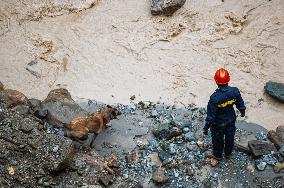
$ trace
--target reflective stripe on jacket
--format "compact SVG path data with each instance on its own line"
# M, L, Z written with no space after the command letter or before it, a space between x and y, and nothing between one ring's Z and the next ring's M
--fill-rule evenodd
M246 109L245 105L240 93L239 89L235 87L231 87L227 85L225 86L221 86L217 89L215 91L211 96L207 106L207 112L206 123L205 127L209 128L210 126L215 125L224 126L236 120L236 116L234 108L234 104L238 110L242 113L244 113Z

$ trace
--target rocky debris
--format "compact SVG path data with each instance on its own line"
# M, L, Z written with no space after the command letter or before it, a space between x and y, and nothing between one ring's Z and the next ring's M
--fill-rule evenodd
M159 15L164 14L162 15L170 16L179 9L185 4L186 0L151 0L151 14L154 15Z
M0 100L4 101L4 102L8 109L9 108L14 107L18 105L25 105L30 107L31 105L31 104L27 97L22 93L18 91L10 89L6 89L1 91L0 92Z
M150 103L146 103L142 106L138 104L124 105L116 105L117 109L123 113L116 123L129 123L135 128L150 129L153 134L138 134L130 138L124 138L134 140L133 149L126 150L118 143L119 139L104 136L113 136L113 132L120 131L114 126L107 129L102 139L109 139L108 143L112 146L110 149L104 148L98 151L90 148L79 147L74 157L73 142L67 138L63 137L62 130L42 121L30 114L21 115L10 110L13 116L22 117L18 122L17 129L10 130L17 122L12 118L6 118L0 114L0 122L5 122L5 136L1 138L8 147L0 150L0 170L0 186L4 181L3 187L15 187L18 182L23 182L22 186L77 187L96 187L100 185L105 187L201 187L205 185L216 187L220 186L229 187L237 185L245 187L257 187L264 178L254 179L260 177L261 170L267 169L267 173L271 173L271 166L277 173L283 162L281 155L277 152L261 155L256 161L246 154L239 151L234 152L230 160L224 160L218 161L212 158L211 149L212 151L211 135L202 136L205 114L204 109L188 107L181 110L176 107ZM256 134L241 130L237 130L236 140L241 140L248 135L251 135L245 139L246 143L249 138L255 138ZM276 181L272 178L265 178L273 188L284 184L281 179ZM64 102L69 101L71 97L68 93L64 93L57 98ZM42 109L40 102L31 99L32 109ZM260 134L258 143L262 141L263 135L260 131L266 130L257 129ZM12 167L14 171L13 175L8 174L8 167ZM20 155L7 155L10 150ZM87 142L91 143L92 135L88 135ZM50 98L56 98L56 94L52 94ZM106 106L102 104L96 110ZM284 131L280 126L278 132ZM126 130L132 132L132 127ZM0 130L4 127L0 123ZM11 139L6 135L12 135ZM2 182L3 177L7 178ZM49 99L47 103L53 101ZM78 143L81 147L83 143ZM138 122L146 122L141 124Z
M282 83L278 83L270 81L268 82L267 82L264 88L266 92L267 93L274 98L283 103L284 103L284 84Z
M74 118L82 116L86 116L89 114L79 106L72 98L68 90L64 89L56 89L51 91L50 92L47 97L42 103L42 109L48 110L48 113L45 120L49 123L56 127L63 127L67 124L71 122Z
M264 155L270 154L277 151L275 147L269 143L264 142L256 140L253 140L248 142L248 145L252 153L255 158L258 158Z
M164 184L168 182L168 179L166 175L165 174L165 169L161 167L159 167L154 173L152 177L152 179L155 183L160 184Z
M0 151L0 158L2 162L0 162L0 168L4 169L8 164L9 168L9 173L5 173L5 171L0 171L0 176L6 178L4 181L0 180L0 186L9 187L17 187L18 183L25 187L30 186L35 187L38 183L38 179L42 178L52 178L52 175L59 172L68 167L73 158L74 151L72 141L69 139L53 134L47 134L47 132L40 127L40 123L31 115L25 116L8 109L2 109L0 113L0 138L1 142ZM7 175L15 177L16 181L12 181Z

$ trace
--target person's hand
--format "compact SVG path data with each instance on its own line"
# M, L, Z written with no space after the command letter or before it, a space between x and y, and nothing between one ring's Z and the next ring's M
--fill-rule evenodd
M208 135L208 129L204 128L203 129L203 133L204 135Z

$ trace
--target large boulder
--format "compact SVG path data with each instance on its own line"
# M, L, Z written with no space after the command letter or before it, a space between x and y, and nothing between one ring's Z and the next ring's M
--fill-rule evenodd
M250 149L252 153L255 158L258 158L264 155L271 154L271 152L275 152L277 151L275 147L271 144L269 143L256 140L253 140L248 142L248 146Z
M170 16L179 9L185 4L186 0L151 0L151 14L154 15L159 15L164 14L162 15Z
M51 91L50 92L47 97L42 103L42 109L48 110L48 113L46 117L46 121L55 127L64 127L64 125L69 124L74 118L82 116L86 116L89 114L79 106L72 98L68 90L64 89L56 89Z
M282 83L278 83L270 81L268 82L267 82L264 88L266 92L267 93L276 99L283 103L284 103L284 84Z
M274 143L274 144L278 149L284 146L284 127L282 124L280 127L279 125L276 129L276 131L272 130L268 132L267 136L272 143Z
M10 89L6 89L1 91L0 92L0 100L1 100L5 103L8 108L14 107L20 105L25 105L31 107L31 104L28 98L22 93L18 91Z

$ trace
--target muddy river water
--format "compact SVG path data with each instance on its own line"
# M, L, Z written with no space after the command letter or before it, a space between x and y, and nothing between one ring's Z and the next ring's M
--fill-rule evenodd
M225 66L231 73L231 85L239 87L248 107L247 120L261 125L267 128L272 129L284 123L284 105L272 99L264 93L263 87L267 81L284 82L284 2L280 0L234 0L222 2L221 0L188 0L184 6L171 17L155 16L150 15L150 4L148 0L76 0L72 1L64 0L1 0L0 5L0 79L6 86L23 92L29 97L44 99L50 90L59 87L67 88L76 99L93 99L106 103L130 103L129 96L136 95L135 101L145 100L164 102L168 104L206 106L209 97L216 87L212 78L217 68Z

